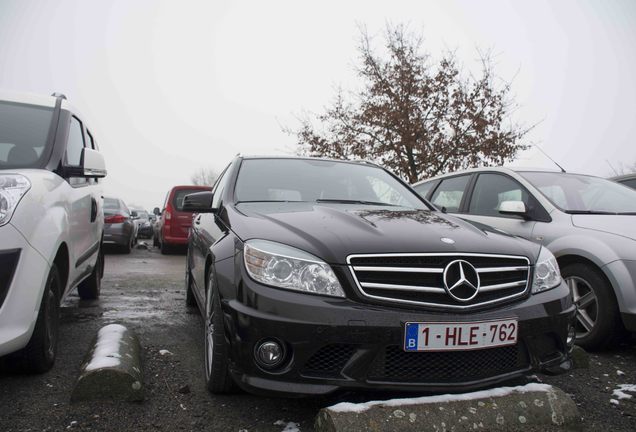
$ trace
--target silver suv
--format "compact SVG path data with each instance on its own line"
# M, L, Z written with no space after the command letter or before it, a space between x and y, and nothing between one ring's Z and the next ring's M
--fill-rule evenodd
M624 328L636 332L636 191L608 180L596 177L555 171L496 168L481 168L436 177L414 184L414 189L442 210L472 221L485 224L545 245L557 257L563 277L568 284L578 307L576 326L578 344L588 349L598 349L611 344Z

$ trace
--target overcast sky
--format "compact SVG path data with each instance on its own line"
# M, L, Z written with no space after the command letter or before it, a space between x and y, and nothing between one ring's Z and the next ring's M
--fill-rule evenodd
M105 184L106 192L150 209L160 205L167 190L175 184L188 184L192 173L203 166L219 171L237 154L275 154L289 152L296 142L281 131L281 125L296 126L295 115L304 110L319 112L331 101L334 86L355 84L354 68L359 25L365 25L371 34L381 34L387 22L408 24L411 30L423 32L426 50L436 58L446 49L457 49L458 56L467 68L475 67L476 48L492 49L496 56L496 73L504 79L514 79L513 92L521 107L514 119L525 124L540 122L529 136L568 170L609 176L609 162L616 167L636 162L636 0L560 1L312 1L140 1L0 0L0 89L45 94L62 91L81 110L94 132L105 156L109 173ZM549 166L535 151L521 156L520 164Z

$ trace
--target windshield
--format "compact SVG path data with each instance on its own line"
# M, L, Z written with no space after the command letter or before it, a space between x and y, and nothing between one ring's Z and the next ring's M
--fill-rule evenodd
M330 161L303 159L247 159L242 162L235 189L236 202L265 202L269 201L300 202L331 202L349 204L396 206L418 209L429 209L426 205L411 191L392 176L380 168L369 165Z
M17 168L34 168L40 166L52 121L53 108L9 102L0 101L0 169Z
M636 191L608 180L591 176L573 174L540 172L523 172L520 174L536 187L556 206L569 213L608 213L613 214L636 213Z

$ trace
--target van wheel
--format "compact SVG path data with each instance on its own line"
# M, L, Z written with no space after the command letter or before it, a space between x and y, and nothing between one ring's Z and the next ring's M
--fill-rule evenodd
M160 245L161 254L166 255L171 253L171 247L164 242L161 242Z
M42 373L51 369L55 361L59 335L59 294L62 289L56 265L53 264L48 275L45 288L41 302L37 319L33 333L27 345L24 349L17 353L16 359L20 362L19 367L26 372L37 373Z
M91 300L98 299L101 291L101 279L103 275L104 261L104 254L100 248L94 269L89 277L78 285L78 294L82 300Z
M622 332L622 326L618 312L617 302L611 286L599 272L588 265L579 263L565 265L562 270L562 276L570 288L577 310L575 322L576 338L576 343L586 349L595 350L606 348L614 344Z

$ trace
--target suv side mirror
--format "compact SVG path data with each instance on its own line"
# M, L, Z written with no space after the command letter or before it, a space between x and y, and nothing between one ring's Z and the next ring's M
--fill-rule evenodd
M161 213L160 209L157 207L156 206L153 210L153 214L157 216L159 216Z
M107 171L105 165L105 161L103 155L99 152L95 150L88 148L84 148L82 151L82 161L83 177L99 178L103 178L107 175Z
M213 193L209 191L204 191L190 194L185 196L183 203L182 210L187 212L198 213L213 213L217 210L212 208Z
M507 215L511 215L520 216L525 219L529 219L529 215L528 210L524 202L520 201L503 201L500 205L498 210L500 214Z

